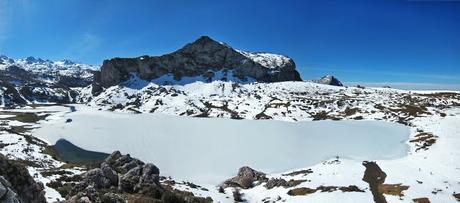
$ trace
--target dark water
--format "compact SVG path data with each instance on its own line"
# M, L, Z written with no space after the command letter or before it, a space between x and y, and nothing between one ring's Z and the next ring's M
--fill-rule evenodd
M59 139L53 147L58 154L58 155L63 161L75 163L92 163L99 162L105 159L109 154L104 153L85 150L81 148L74 145L68 141L64 139Z

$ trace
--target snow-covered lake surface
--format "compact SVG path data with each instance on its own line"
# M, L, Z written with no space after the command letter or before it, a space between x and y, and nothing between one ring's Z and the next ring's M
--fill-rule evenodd
M402 125L380 121L330 121L298 122L239 120L181 117L158 114L131 114L102 111L76 104L76 111L57 114L41 124L42 127L34 131L34 135L48 141L53 144L58 140L63 138L84 149L109 153L116 150L129 154L144 161L153 163L159 167L162 175L171 176L178 180L189 180L198 183L217 184L234 175L239 167L247 165L257 170L268 172L282 172L299 168L309 167L322 161L338 156L358 160L392 159L404 156L407 152L406 142L409 135L409 129ZM64 122L69 118L73 119L71 123Z

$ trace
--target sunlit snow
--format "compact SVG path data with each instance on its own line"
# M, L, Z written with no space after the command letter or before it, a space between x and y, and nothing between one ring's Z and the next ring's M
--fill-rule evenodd
M56 117L43 123L43 127L35 131L34 135L53 143L62 138L66 139L76 145L85 149L110 153L116 149L145 161L156 164L161 170L163 175L171 176L176 179L189 180L199 183L209 183L216 184L235 174L239 167L246 165L265 172L281 172L296 168L307 167L336 156L345 157L358 160L391 159L405 156L407 148L405 142L408 138L409 132L408 128L402 125L392 123L376 121L339 121L295 122L240 120L181 117L159 114L131 114L100 111L81 105L76 105L77 112L64 114L60 117ZM71 123L64 122L68 118L73 119Z

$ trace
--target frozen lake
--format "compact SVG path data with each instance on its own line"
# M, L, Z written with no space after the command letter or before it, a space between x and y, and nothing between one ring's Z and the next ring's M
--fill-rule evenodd
M282 172L299 168L308 167L325 160L337 156L358 160L392 159L404 156L407 152L407 147L405 143L409 135L409 129L403 125L377 121L340 121L290 122L263 120L236 120L181 117L158 114L125 114L101 111L80 105L76 105L76 111L54 117L50 120L42 123L42 127L34 131L34 135L53 143L62 138L84 149L89 150L110 153L115 150L119 150L123 153L127 153L146 162L151 162L159 167L162 175L171 176L175 179L182 180L188 180L200 183L216 184L234 175L239 167L246 165L265 172ZM64 122L69 118L73 119L71 123Z

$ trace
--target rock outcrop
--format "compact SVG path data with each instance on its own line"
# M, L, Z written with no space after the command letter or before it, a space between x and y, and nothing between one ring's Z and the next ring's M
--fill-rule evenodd
M163 186L160 182L160 171L154 164L147 164L137 159L130 157L130 155L122 155L119 151L115 151L102 163L99 168L95 168L85 173L81 181L73 186L66 198L68 203L91 202L117 202L115 203L129 202L134 199L142 199L146 202L184 202L199 203L212 202L212 199L192 196L194 194L179 191Z
M21 164L14 161L8 160L7 158L0 154L0 192L1 202L7 202L38 203L45 203L46 201L44 194L45 194L44 187L42 183L37 183L30 175L26 167Z
M237 176L236 176L225 181L221 186L222 188L233 187L239 187L245 189L251 188L256 184L268 181L268 179L266 176L266 174L255 170L247 166L246 166L239 168L238 172Z
M12 203L20 203L19 197L18 196L14 191L12 187L11 183L2 176L0 176L0 197L1 202Z
M312 80L312 82L320 84L323 84L335 86L343 86L343 84L335 77L331 75L328 75L324 76L318 80Z
M197 40L172 53L159 56L143 56L135 58L115 58L104 61L101 68L100 81L95 80L93 84L99 84L106 88L120 83L129 79L133 73L144 80L151 80L168 75L174 80L178 81L185 77L199 77L208 80L228 80L232 78L237 78L243 81L247 81L251 79L261 82L296 81L300 81L301 79L293 60L285 56L265 53L252 53L240 51L232 48L224 43L218 42L204 35ZM94 92L98 92L101 87L96 85ZM99 77L94 78L99 79Z

